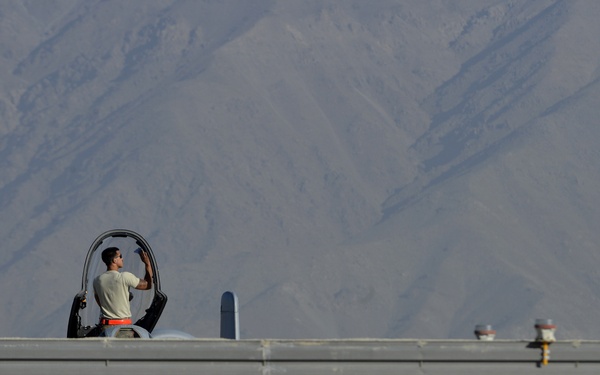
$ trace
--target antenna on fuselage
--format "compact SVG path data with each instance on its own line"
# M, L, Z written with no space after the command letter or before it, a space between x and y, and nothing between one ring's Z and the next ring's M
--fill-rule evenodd
M239 340L239 320L238 299L235 293L228 291L223 294L221 300L221 314L220 337L227 339Z

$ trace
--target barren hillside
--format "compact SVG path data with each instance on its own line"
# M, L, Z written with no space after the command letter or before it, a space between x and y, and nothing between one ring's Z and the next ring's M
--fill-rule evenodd
M532 338L534 318L552 318L558 325L558 338L600 338L594 311L600 310L597 243L600 214L598 128L600 3L583 0L359 1L164 1L36 0L0 3L0 253L1 336L64 337L72 298L79 289L85 253L96 236L108 229L127 228L144 235L158 257L163 287L170 299L159 326L183 330L199 337L217 337L220 294L229 289L239 294L242 338L301 338L383 337L470 338L475 324L493 324L500 338Z

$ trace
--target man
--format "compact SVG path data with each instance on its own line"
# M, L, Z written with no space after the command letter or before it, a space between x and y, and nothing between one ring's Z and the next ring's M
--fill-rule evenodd
M145 251L140 251L139 253L141 260L145 265L145 274L144 279L140 279L130 272L119 272L118 270L123 267L123 258L119 249L115 247L106 248L102 253L102 259L107 267L107 271L95 278L93 283L95 299L101 309L101 316L100 325L132 324L129 297L129 288L133 288L141 290L149 290L152 286L152 270L149 258Z

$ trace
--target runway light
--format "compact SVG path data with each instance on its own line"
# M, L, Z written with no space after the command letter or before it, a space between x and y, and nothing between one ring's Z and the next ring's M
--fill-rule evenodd
M556 325L554 325L551 319L536 319L535 323L535 327L537 334L536 341L541 342L542 356L541 365L544 366L548 365L550 358L550 351L549 346L552 342L556 341L554 334L556 330Z
M493 329L491 325L480 324L475 326L475 330L474 332L478 340L485 341L490 341L494 340L497 331L493 330Z
M556 326L551 319L536 319L535 323L535 327L537 334L536 341L549 343L556 341L554 334L556 330Z

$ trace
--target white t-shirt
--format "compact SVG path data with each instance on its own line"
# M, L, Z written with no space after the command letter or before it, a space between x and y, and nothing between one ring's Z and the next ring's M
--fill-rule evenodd
M103 317L111 319L120 319L131 318L131 313L129 299L129 288L134 288L139 284L140 279L130 272L107 271L95 278L93 284L94 290L99 299Z

